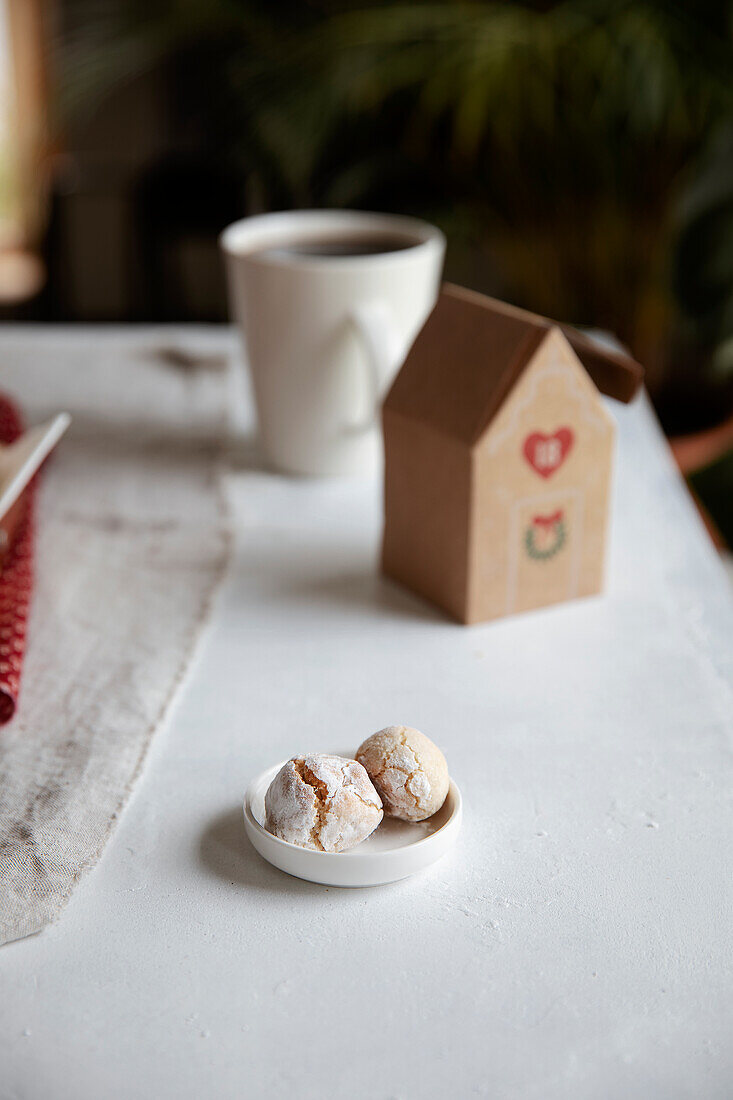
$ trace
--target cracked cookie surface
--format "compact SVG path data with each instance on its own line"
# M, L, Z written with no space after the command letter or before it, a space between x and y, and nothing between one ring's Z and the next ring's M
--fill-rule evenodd
M314 753L290 759L279 771L268 788L265 798L265 829L279 838L306 848L329 852L341 852L353 847L369 836L383 818L382 802L362 765L355 760L328 754Z
M443 753L430 739L414 728L403 726L389 726L366 739L357 751L356 759L364 766L382 801L386 814L407 821L423 821L442 807L448 792L449 782L448 767Z

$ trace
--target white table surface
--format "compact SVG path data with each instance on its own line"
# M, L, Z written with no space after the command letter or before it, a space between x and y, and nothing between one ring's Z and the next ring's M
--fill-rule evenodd
M156 739L142 779L97 868L83 879L59 922L39 936L0 948L0 1096L5 1100L104 1100L232 1098L579 1098L730 1097L733 1086L732 843L733 610L722 570L678 478L645 401L614 409L621 429L608 596L481 627L459 628L375 575L381 503L378 483L290 481L245 464L229 479L236 534L234 563L171 719ZM296 750L353 750L365 735L391 722L417 725L443 746L465 799L464 829L457 849L431 870L397 885L361 891L327 889L289 878L261 861L244 839L239 802L250 776Z

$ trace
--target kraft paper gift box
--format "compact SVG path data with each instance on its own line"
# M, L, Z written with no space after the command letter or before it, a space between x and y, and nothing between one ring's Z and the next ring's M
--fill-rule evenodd
M600 397L600 392L627 403L638 390L644 371L633 359L602 347L578 331L461 288L446 285L384 401L383 412L385 455L385 521L382 558L383 573L438 605L462 623L474 623L598 593L603 586L616 425Z

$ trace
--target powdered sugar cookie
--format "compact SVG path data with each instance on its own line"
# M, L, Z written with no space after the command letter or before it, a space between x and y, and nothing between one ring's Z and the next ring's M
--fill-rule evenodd
M432 741L418 730L404 726L389 726L366 739L357 751L356 758L363 765L382 800L385 812L389 815L407 821L421 821L433 815L444 804L449 788L449 777L447 764L444 755Z
M290 759L275 776L265 795L265 829L279 838L302 847L329 852L340 852L352 848L371 834L383 818L382 803L364 768L357 761L334 755L314 753Z

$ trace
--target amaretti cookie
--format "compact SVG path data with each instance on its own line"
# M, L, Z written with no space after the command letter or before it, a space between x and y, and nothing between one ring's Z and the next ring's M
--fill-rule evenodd
M389 726L366 739L357 751L356 759L365 768L381 799L386 814L407 821L421 821L431 816L442 806L448 793L449 781L448 767L443 753L429 738L414 728L403 726Z
M328 754L314 753L290 759L279 771L268 788L265 798L265 828L278 838L303 847L329 852L341 852L353 847L368 837L383 818L382 802L363 766L354 760Z

